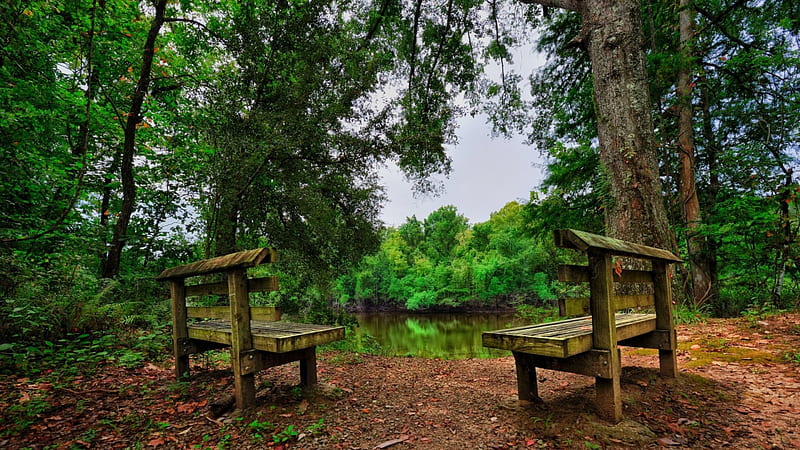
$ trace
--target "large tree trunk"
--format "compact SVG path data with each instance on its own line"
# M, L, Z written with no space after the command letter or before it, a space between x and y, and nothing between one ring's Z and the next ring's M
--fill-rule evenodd
M114 228L114 234L107 253L102 265L102 277L107 278L113 278L119 273L122 251L128 240L127 232L129 223L135 208L136 187L134 175L134 158L136 151L136 131L142 119L142 107L150 82L156 40L164 23L167 0L158 0L155 6L155 15L144 46L142 64L137 83L132 98L130 111L126 121L121 166L121 180L123 192L123 201L121 210Z
M703 305L713 293L712 284L713 275L711 271L715 266L708 261L709 252L705 250L706 240L699 234L702 223L701 211L695 183L695 153L693 121L692 84L692 70L694 63L692 52L694 20L689 0L680 0L679 22L682 63L678 73L677 91L678 101L678 144L680 167L679 195L682 215L687 228L687 250L689 262L690 280L687 293L697 307Z
M609 236L675 251L677 246L674 235L669 228L660 180L645 58L641 5L639 0L520 0L526 2L578 11L582 16L582 32L573 40L588 51L592 66L601 163L609 180L611 198L606 207L606 232Z
M676 249L675 237L670 230L663 201L652 118L652 105L650 100L643 38L641 4L638 0L591 0L584 3L583 26L586 37L585 46L589 53L592 64L601 161L609 177L612 200L606 209L607 234L617 238L672 250Z

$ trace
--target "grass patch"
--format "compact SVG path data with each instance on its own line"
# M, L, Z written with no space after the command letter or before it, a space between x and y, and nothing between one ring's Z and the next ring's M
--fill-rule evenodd
M715 362L722 363L734 363L744 365L756 365L780 362L780 358L774 353L747 347L732 346L723 339L704 339L699 342L687 342L679 344L679 350L684 350L689 352L692 358L683 365L688 368L694 368L707 366Z

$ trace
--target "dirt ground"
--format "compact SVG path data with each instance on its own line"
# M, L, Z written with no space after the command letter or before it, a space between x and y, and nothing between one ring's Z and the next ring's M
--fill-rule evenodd
M169 367L150 364L135 370L106 367L97 375L59 384L15 377L0 380L0 448L232 448L455 449L556 448L800 448L800 314L786 314L760 319L713 320L706 323L678 327L680 377L671 381L658 377L657 357L653 351L623 349L623 392L625 421L613 427L596 417L592 377L540 370L540 392L545 403L535 404L517 401L513 358L446 361L327 352L319 355L319 387L310 391L300 390L297 363L261 372L257 379L259 406L243 414L232 412L213 418L210 401L232 392L231 373L220 365L198 360L190 383L175 383Z

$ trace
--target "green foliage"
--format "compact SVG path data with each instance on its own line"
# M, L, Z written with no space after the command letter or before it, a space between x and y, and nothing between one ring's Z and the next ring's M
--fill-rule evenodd
M538 306L523 304L517 306L517 314L521 317L529 321L534 324L539 323L551 322L559 319L560 317L558 309L550 306Z
M685 302L677 304L677 307L673 310L675 322L679 324L693 324L705 322L709 316L708 311L708 307L698 307L692 302Z
M259 421L257 418L248 424L248 428L252 433L254 440L259 441L263 440L265 438L266 434L274 430L275 426L273 423L266 421Z
M297 438L299 432L295 429L294 425L288 425L285 429L274 435L273 436L273 442L280 444L289 442Z
M81 373L90 373L103 363L114 360L118 357L127 355L128 350L119 349L116 337L110 334L98 335L68 333L65 338L54 341L45 340L37 345L10 344L5 346L0 354L0 369L4 373L10 374L33 375L44 373L54 373L64 376L71 376Z
M484 223L468 226L465 219L451 206L440 208L422 222L413 217L396 230L389 230L385 236L379 251L364 258L358 268L339 280L334 289L341 302L350 303L397 305L412 310L424 310L459 307L467 303L509 302L523 300L541 304L551 302L555 297L552 281L555 270L554 252L549 236L542 238L530 236L526 222L525 207L516 202L511 202Z
M380 355L386 353L379 342L371 335L363 333L356 333L351 326L346 329L345 339L327 344L322 348L336 350L342 352L360 354L367 354Z
M800 366L800 352L796 351L794 352L787 352L784 356L784 360L785 360L796 365Z

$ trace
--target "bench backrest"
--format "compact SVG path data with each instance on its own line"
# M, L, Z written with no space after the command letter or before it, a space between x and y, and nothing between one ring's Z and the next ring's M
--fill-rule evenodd
M160 280L179 281L183 288L182 299L176 301L182 302L186 318L202 318L231 320L231 306L185 306L186 298L212 295L228 295L230 288L227 281L211 283L191 284L186 284L187 279L212 274L240 270L266 263L275 262L277 258L277 252L270 248L262 248L222 256L164 270L156 279ZM247 279L246 291L249 299L249 293L258 292L267 292L279 290L278 277L261 277ZM276 321L280 319L281 312L276 307L254 306L249 306L250 320L271 321Z
M665 275L666 264L682 261L668 251L575 230L555 230L555 240L557 247L574 249L587 253L590 258L590 264L586 266L570 265L559 265L558 276L559 281L578 283L584 282L591 283L594 277L608 277L610 283L645 284L650 286L647 294L623 295L612 294L611 298L603 298L604 292L592 292L592 297L584 297L559 299L559 314L567 316L592 314L591 301L609 302L609 309L614 311L656 306L656 296L662 294L665 289L669 289ZM612 264L606 263L601 265L607 273L595 273L591 260L606 259L614 256L632 258L650 262L651 270L635 270L623 269L619 262Z

